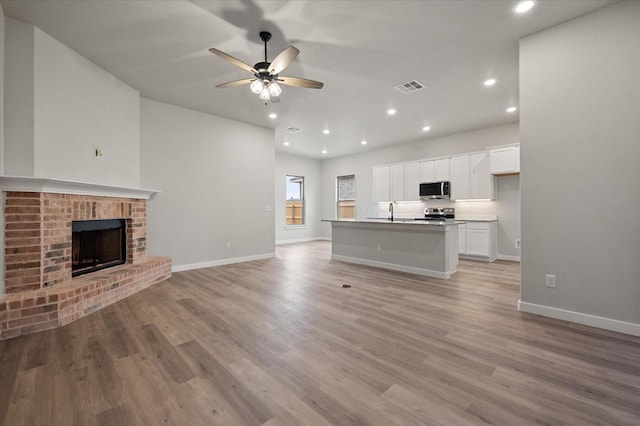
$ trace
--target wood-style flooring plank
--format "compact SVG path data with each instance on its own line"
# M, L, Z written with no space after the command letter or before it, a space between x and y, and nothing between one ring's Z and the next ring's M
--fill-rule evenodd
M577 425L608 424L638 426L640 418L640 338L516 311L520 272L519 263L461 261L457 273L448 281L332 261L328 241L278 246L275 258L176 273L169 279L61 328L0 342L0 425L280 425L321 424L344 425Z
M264 423L275 416L264 403L258 398L242 383L232 373L229 368L216 360L214 354L209 353L205 348L196 341L192 341L181 345L180 348L197 364L199 376L206 379L212 383L237 416L243 419L243 423L256 425Z

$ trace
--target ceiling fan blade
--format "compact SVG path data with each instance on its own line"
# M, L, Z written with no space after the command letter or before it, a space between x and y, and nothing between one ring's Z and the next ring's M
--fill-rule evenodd
M238 59L230 55L215 48L210 48L209 51L214 54L224 59L241 68L254 74L258 72L253 68L253 67Z
M246 84L250 84L251 82L255 80L255 78L253 79L244 79L231 81L224 83L219 84L214 87L221 88L225 88L237 86Z
M299 50L293 46L289 46L284 50L276 57L268 68L268 72L271 74L278 74L284 70L297 56L299 54Z
M300 87L317 89L321 89L325 85L321 82L316 81L297 77L283 77L278 77L278 82L285 85Z

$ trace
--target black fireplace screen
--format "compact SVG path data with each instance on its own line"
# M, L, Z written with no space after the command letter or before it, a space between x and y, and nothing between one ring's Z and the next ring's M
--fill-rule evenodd
M99 220L77 221L72 222L72 277L125 263L126 257L126 223L124 219L116 219L112 220Z

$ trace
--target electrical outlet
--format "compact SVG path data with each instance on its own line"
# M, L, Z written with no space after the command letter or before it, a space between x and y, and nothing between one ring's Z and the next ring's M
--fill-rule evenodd
M227 250L231 249L231 242L226 242L226 248Z
M546 279L545 286L551 288L556 288L556 275L554 275L546 274Z
M265 205L264 210L266 212L271 212L272 210L272 206L270 205Z
M377 251L379 252L383 251L382 250L381 244L377 244Z
M515 247L516 249L520 249L521 247L521 240L519 239L515 239Z

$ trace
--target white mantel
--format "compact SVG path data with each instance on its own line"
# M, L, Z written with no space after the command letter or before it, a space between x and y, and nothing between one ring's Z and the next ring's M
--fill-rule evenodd
M147 200L153 195L161 191L144 189L112 186L100 184L61 180L29 177L0 176L0 191L29 192L58 193L64 194L83 195L126 198L141 199Z

